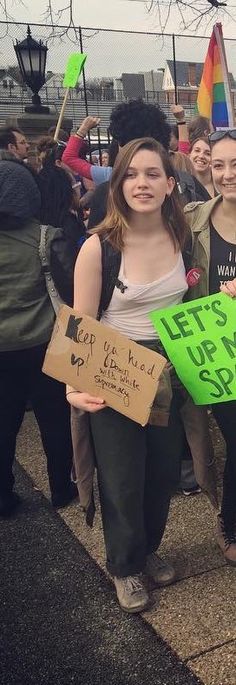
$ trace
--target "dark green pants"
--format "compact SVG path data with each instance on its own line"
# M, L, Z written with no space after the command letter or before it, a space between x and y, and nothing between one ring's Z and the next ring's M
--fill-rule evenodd
M144 427L109 408L103 410L91 416L91 425L96 455L101 508L107 559L107 568L112 575L123 577L141 572L144 568L147 554L157 549L160 544L166 526L171 495L176 488L179 481L183 431L180 421L177 407L178 399L176 394L172 401L169 423L167 428L148 425Z

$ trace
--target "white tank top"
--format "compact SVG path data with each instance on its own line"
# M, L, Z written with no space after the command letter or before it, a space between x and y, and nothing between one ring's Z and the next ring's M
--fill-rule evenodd
M184 295L188 288L186 280L185 269L181 253L179 253L175 267L169 272L154 282L142 285L132 284L128 282L124 275L123 256L122 257L118 279L121 283L120 289L116 284L109 306L103 314L101 318L102 323L116 330L120 333L134 340L151 340L156 339L157 334L148 315L151 311L172 306L181 303Z

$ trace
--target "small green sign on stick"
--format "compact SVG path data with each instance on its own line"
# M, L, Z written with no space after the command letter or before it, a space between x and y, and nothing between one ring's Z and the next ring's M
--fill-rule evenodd
M87 57L87 54L81 53L72 53L69 58L67 64L63 82L63 87L68 88L74 88L77 83Z
M64 114L69 93L69 89L75 87L77 83L87 57L87 54L83 53L72 53L69 58L67 64L63 82L63 85L66 89L63 101L54 136L54 140L58 141L58 134L60 129Z

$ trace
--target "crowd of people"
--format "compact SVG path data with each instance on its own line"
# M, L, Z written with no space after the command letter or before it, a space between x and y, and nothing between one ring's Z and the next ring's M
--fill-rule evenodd
M215 131L205 117L195 117L187 126L183 109L178 105L172 109L178 125L171 128L162 110L157 105L136 100L120 104L112 111L109 128L112 141L109 152L88 157L87 134L100 123L97 117L88 116L70 137L62 130L56 142L51 131L38 142L37 173L27 162L29 146L23 133L17 129L0 129L0 412L2 419L0 431L0 516L10 516L21 503L14 487L13 467L17 436L29 400L39 426L46 460L53 507L65 506L78 496L82 499L83 482L72 480L72 464L80 461L80 439L81 417L86 417L86 438L97 474L108 571L113 576L119 604L127 612L141 612L150 602L144 574L151 575L157 585L167 585L175 581L175 569L157 554L165 530L171 497L181 484L185 494L206 491L214 507L218 508L213 449L209 429L209 407L196 406L168 360L157 390L154 407L165 406L165 413L151 411L148 424L144 427L107 406L104 400L60 383L42 373L44 355L53 330L55 313L40 254L42 227L49 227L47 247L53 284L63 301L144 346L167 356L148 315L152 311L222 291L236 298L236 130ZM216 538L226 561L236 567L236 451L234 428L235 400L212 405L212 412L226 442L226 458L223 481L223 494L217 519ZM198 267L200 278L191 288L187 275L193 266ZM92 487L86 509L92 506Z

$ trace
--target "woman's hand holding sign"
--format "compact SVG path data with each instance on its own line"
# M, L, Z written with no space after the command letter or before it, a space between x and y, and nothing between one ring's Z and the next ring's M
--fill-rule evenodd
M92 413L94 413L104 408L105 408L106 404L102 398L98 397L91 396L90 394L83 392L79 392L71 387L66 385L66 394L67 400L73 407Z
M221 292L223 292L232 298L235 297L236 297L236 278L231 281L227 281L225 284L220 287Z

